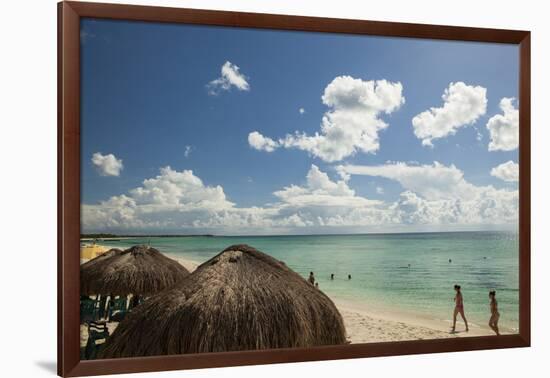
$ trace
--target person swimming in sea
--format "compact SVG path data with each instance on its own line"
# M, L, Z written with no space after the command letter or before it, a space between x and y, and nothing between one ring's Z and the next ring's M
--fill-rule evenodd
M311 272L310 273L308 280L312 285L315 285L315 279L314 274L315 273Z
M351 280L352 277L351 274L348 274L348 280Z
M334 280L334 273L332 273L330 277L331 280Z
M466 330L467 333L469 330L468 323L466 318L464 314L464 307L463 298L460 285L454 285L454 289L456 293L455 297L454 298L455 303L455 307L453 315L453 322L452 331L450 332L455 332L456 326L457 315L460 314L465 324Z
M490 308L491 316L489 321L489 325L492 330L496 333L496 335L500 336L499 328L498 327L498 323L500 316L500 314L498 310L498 304L496 298L496 290L495 292L494 290L489 292L490 304Z

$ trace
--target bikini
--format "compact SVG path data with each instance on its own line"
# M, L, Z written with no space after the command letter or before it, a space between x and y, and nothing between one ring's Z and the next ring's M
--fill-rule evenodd
M460 304L459 305L458 303L454 306L459 309L463 309L464 308L463 304L462 300ZM455 299L455 302L458 298L457 296Z

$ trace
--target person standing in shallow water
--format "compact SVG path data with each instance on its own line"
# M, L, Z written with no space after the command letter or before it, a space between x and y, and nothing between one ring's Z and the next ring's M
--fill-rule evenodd
M352 277L351 274L348 274L348 280L351 280Z
M500 314L498 310L498 304L496 300L496 293L495 291L491 291L489 292L490 304L490 308L491 316L489 321L489 325L492 330L499 336L500 335L498 326L498 322L500 317Z
M312 285L315 285L315 279L314 274L315 273L311 272L310 273L308 280Z
M466 318L464 314L464 309L463 298L460 285L454 285L454 289L456 293L454 300L455 302L455 307L453 315L453 322L452 331L450 332L455 332L456 326L457 315L460 314L465 324L466 330L467 333L469 330L468 323Z
M332 273L330 277L331 280L334 280L334 274Z

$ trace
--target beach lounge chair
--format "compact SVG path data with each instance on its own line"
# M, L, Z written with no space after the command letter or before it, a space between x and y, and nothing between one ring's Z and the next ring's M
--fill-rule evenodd
M134 308L141 304L145 301L145 297L140 295L134 295L129 301L128 308L128 312L132 311Z
M120 322L125 316L127 312L127 297L120 297L113 299L111 299L109 303L108 316L109 321L115 321Z
M84 358L88 360L95 359L99 350L105 341L109 337L109 333L106 322L90 322L88 325L88 338L84 353ZM99 344L98 341L102 341Z
M99 319L98 306L97 301L89 298L85 299L80 299L80 322L81 324L95 321Z
M98 302L98 319L103 319L106 317L107 313L106 308L108 296L106 295L101 295L96 298L96 299Z

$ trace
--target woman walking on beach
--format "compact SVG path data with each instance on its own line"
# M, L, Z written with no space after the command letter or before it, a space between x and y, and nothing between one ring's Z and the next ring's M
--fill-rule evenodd
M469 331L468 324L468 323L464 314L463 295L462 297L461 289L460 285L454 285L454 288L456 292L456 294L454 299L455 303L455 307L453 315L453 324L452 331L450 332L455 332L456 325L457 315L460 314L465 324L466 330L467 333Z
M500 314L498 311L498 304L496 300L496 293L495 291L491 291L489 292L490 304L490 308L491 316L489 321L489 325L492 330L499 336L500 335L498 325Z
M314 274L315 273L311 272L310 273L308 280L312 285L315 285L315 279Z

